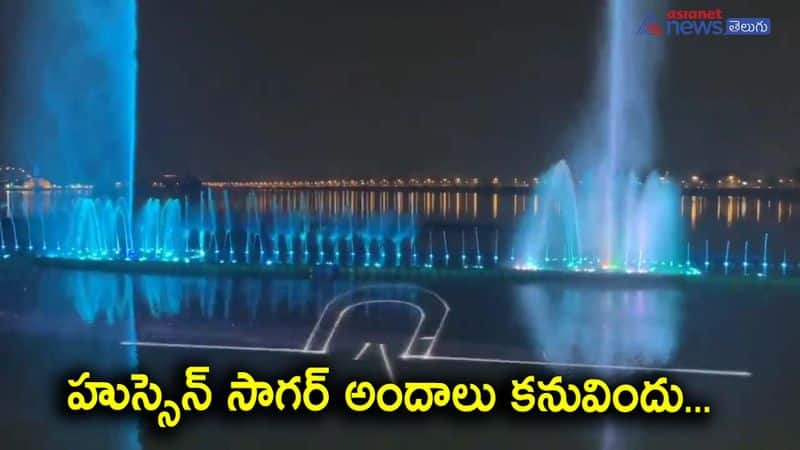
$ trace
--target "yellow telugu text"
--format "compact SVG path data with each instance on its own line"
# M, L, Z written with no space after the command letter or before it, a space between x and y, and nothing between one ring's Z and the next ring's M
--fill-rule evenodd
M512 380L510 406L516 413L629 413L637 411L652 414L687 412L710 413L710 406L685 406L683 390L662 376L655 381L644 381L641 386L626 384L611 386L601 379L591 378L578 384L564 383L561 375L540 381L532 375ZM67 407L73 411L89 411L99 407L119 412L125 410L153 413L160 428L174 428L180 421L183 413L189 411L203 412L209 409L213 396L208 384L209 366L191 366L185 369L185 390L178 399L165 398L161 388L144 373L131 373L129 384L92 380L90 372L84 371L76 378L67 380L70 391L67 397ZM493 410L497 401L495 389L491 384L449 384L442 382L415 382L375 384L368 381L352 381L345 388L344 405L355 413L376 410L389 413L401 411L415 413L450 407L461 413L485 413ZM249 372L239 371L231 382L226 401L227 412L247 413L259 408L275 408L280 411L288 410L323 411L329 404L331 395L325 384L330 369L326 367L308 367L302 375L293 376L287 380L279 379L273 383L256 380Z

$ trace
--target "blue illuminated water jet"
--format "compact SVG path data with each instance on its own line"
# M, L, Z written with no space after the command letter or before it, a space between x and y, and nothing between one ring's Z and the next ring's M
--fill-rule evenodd
M24 167L32 167L56 184L91 184L98 193L126 198L128 220L131 213L135 158L137 61L136 56L137 26L135 0L41 0L26 3L26 7L20 17L20 33L15 50L10 81L13 87L3 103L13 121L12 149L14 163Z
M520 259L513 266L524 269L606 270L632 272L690 271L685 262L676 263L683 234L675 207L681 197L677 184L653 172L641 179L636 173L649 164L652 153L653 102L656 73L660 57L660 42L634 35L637 25L646 12L640 3L632 0L614 0L609 3L606 18L606 50L600 60L601 81L594 113L582 139L584 148L579 149L591 162L578 179L564 160L559 162L538 179L533 198L534 207L530 208L517 233L514 245Z
M419 245L422 267L477 269L504 265L518 268L597 271L698 273L692 267L692 244L684 241L677 211L678 187L667 178L643 171L652 156L654 82L662 40L632 34L644 14L638 1L612 0L607 10L607 46L601 58L598 94L588 130L575 154L589 154L593 163L587 167L560 161L539 178L531 204L511 243L474 226L472 234L467 228L420 224L415 212L382 211L356 215L345 207L333 213L311 208L307 193L294 205L276 205L275 194L266 209L255 192L247 195L244 207L232 205L227 192L209 189L180 198L153 198L134 202L131 194L134 157L136 74L136 9L133 0L77 0L71 3L43 0L32 5L23 22L14 92L5 105L14 109L18 131L13 143L22 165L35 167L58 183L89 182L97 188L93 198L78 198L45 213L34 194L34 205L15 210L10 204L0 223L0 258L16 253L72 259L218 263L281 264L364 267L416 267ZM724 262L710 254L706 239L704 260L697 264L721 266L726 275L740 260L730 261L730 240L725 245ZM760 271L749 271L748 242L737 274L767 274L769 262L765 234ZM784 248L782 261L774 261L784 275L798 266L788 261ZM118 181L128 189L106 191Z
M223 203L218 205L211 190L199 194L199 202L191 203L188 198L147 198L130 221L126 215L127 203L121 199L79 197L66 207L37 212L35 216L10 217L6 223L17 241L16 223L27 224L38 220L42 227L25 226L20 236L29 243L24 249L18 248L11 253L26 253L39 256L74 259L179 262L200 262L266 264L360 265L382 267L391 264L397 267L415 265L415 243L418 232L418 222L412 215L393 211L373 212L359 217L347 208L334 212L313 210L305 206L291 210L261 208L253 191L245 197L245 208L235 210L226 191L222 192ZM56 247L48 247L45 242L57 242ZM348 258L342 258L342 250L349 254ZM217 226L221 217L225 227ZM298 247L302 249L301 255L294 251ZM265 241L261 236L271 236Z

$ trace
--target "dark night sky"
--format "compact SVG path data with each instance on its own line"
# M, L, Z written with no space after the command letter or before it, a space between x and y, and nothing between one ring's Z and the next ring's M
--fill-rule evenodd
M190 172L206 178L229 178L466 174L531 176L570 151L564 144L590 97L604 1L597 0L496 2L480 1L378 1L142 0L139 4L139 98L138 165L140 174L150 175L166 171ZM785 172L800 165L800 5L793 1L670 2L671 7L722 8L726 16L756 16L772 18L772 37L667 37L667 53L658 94L658 166L674 170L715 169ZM0 68L7 66L15 7L0 6L0 36L5 42ZM665 11L664 1L653 2L655 11Z

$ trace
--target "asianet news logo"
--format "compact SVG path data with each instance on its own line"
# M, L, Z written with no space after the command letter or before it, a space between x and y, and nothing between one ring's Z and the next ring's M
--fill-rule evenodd
M769 18L724 18L722 9L687 10L667 10L665 21L659 21L652 12L647 14L640 25L638 33L655 36L697 36L720 35L767 35L771 33L771 23Z

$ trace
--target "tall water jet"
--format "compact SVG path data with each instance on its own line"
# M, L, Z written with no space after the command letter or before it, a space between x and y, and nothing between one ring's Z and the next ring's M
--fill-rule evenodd
M685 266L678 256L682 230L673 209L680 196L677 185L653 172L642 179L639 172L650 164L653 151L654 91L661 50L661 40L650 36L637 35L636 31L647 11L643 2L631 0L610 0L605 17L604 49L601 53L599 87L585 130L580 137L576 159L590 161L590 164L579 164L581 177L575 177L565 161L560 161L541 177L535 191L536 208L529 209L515 238L514 246L519 250L521 260L516 267L535 269L547 266L570 269L596 269L647 272Z
M137 38L135 0L39 0L34 2L25 2L18 19L20 34L14 51L10 95L5 98L5 117L12 125L12 152L15 164L37 169L41 175L58 184L79 183L93 185L97 191L127 197L127 220L130 221L135 153Z
M601 141L605 143L604 179L603 184L604 208L602 222L604 244L602 258L606 264L614 264L619 251L619 239L617 219L619 205L618 178L626 176L628 172L648 165L652 156L653 105L656 73L660 60L661 40L650 36L634 34L647 13L647 2L635 0L611 0L606 11L606 56L601 66L603 75L600 102L601 117L606 117L604 137Z

